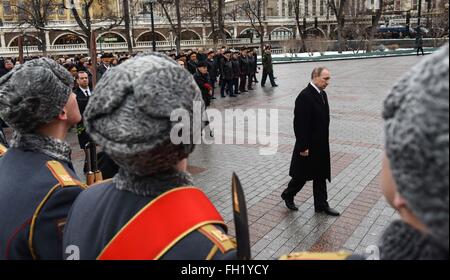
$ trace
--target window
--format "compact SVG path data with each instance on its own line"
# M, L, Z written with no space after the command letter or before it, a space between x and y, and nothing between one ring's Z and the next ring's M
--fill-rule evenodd
M312 15L314 16L316 15L317 5L317 1L319 0L312 0Z
M412 10L418 10L418 0L412 0L412 5L411 3L412 7Z
M320 0L320 15L323 16L324 14L324 1L326 0Z

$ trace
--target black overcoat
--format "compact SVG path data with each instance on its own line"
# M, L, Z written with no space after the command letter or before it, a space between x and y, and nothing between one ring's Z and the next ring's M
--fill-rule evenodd
M297 98L295 104L294 130L296 138L296 142L293 153L290 171L290 177L308 181L318 179L327 179L331 182L331 169L329 139L330 111L327 95L322 91L323 99L317 90L310 84L300 94ZM309 157L302 157L300 153L309 149Z

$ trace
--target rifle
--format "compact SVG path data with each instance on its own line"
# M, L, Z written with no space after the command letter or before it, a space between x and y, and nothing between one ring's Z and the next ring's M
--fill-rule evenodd
M103 179L102 172L98 169L97 156L96 148L96 144L92 142L89 143L85 145L85 153L87 165L86 182L87 185L89 186L99 182L103 181Z

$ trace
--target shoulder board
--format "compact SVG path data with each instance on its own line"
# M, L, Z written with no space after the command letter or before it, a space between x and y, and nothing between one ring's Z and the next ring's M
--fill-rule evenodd
M342 251L338 251L340 252L304 252L292 253L288 255L283 256L278 260L344 260L348 259L351 255L350 253Z
M0 157L1 157L7 152L7 148L1 144L0 145Z
M211 224L209 224L202 227L197 231L201 232L204 235L215 244L220 251L224 254L232 250L236 249L236 243L226 234L221 231L215 226Z
M53 175L57 180L62 187L73 186L80 186L82 185L79 181L74 179L67 171L61 163L57 161L47 161L47 166Z

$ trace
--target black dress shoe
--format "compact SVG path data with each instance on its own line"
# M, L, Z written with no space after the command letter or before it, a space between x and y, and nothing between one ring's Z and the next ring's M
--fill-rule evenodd
M275 84L273 85L271 86L273 87L278 87L280 85Z
M329 207L325 209L316 209L315 212L318 213L323 213L330 216L340 216L340 213L337 211Z
M281 197L285 202L286 207L291 210L293 211L297 211L300 210L296 206L294 202L293 198L287 198L284 194L284 192L281 196Z

